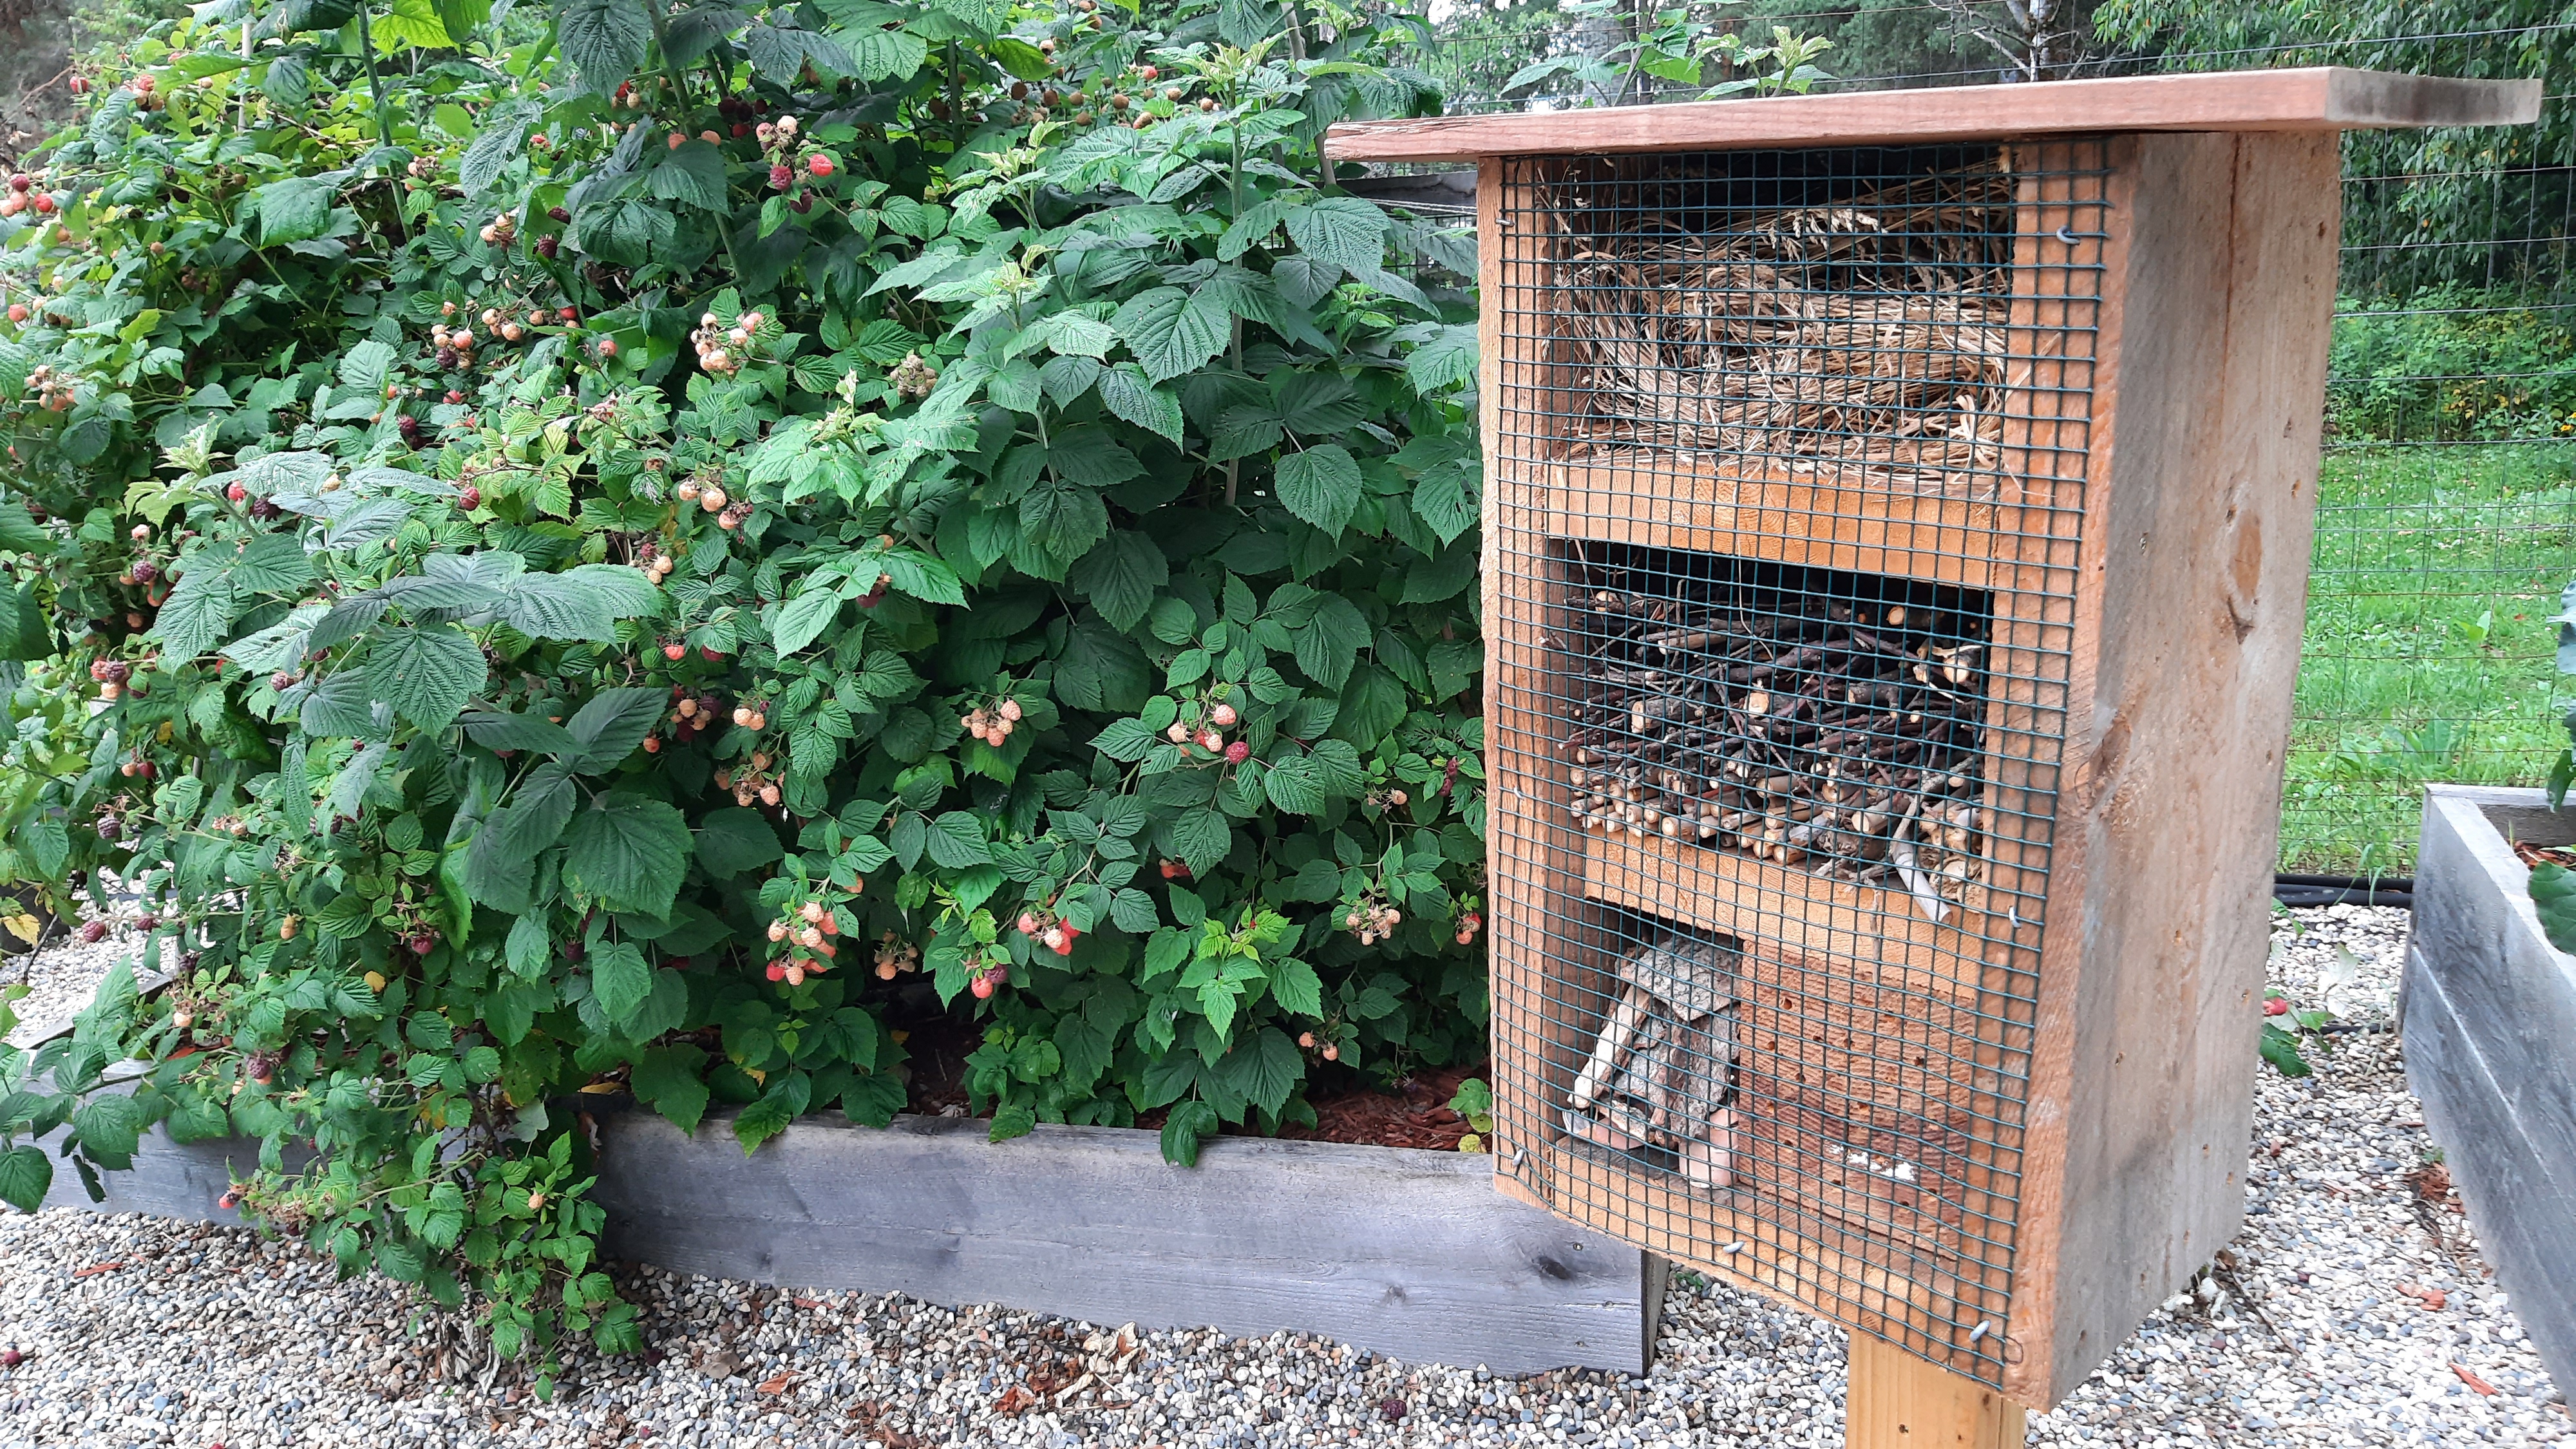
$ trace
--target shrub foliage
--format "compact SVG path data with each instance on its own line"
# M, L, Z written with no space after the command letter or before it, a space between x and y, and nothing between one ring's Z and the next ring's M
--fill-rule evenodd
M279 0L167 24L94 73L96 106L0 204L12 320L0 361L7 447L0 547L17 581L0 633L46 742L9 796L20 877L51 907L117 873L148 936L67 1038L0 1059L0 1200L40 1200L61 1157L86 1178L127 1165L144 1131L259 1138L234 1193L265 1221L480 1312L507 1353L580 1332L625 1347L633 1318L591 1259L598 1225L570 1094L619 1087L686 1128L722 1106L746 1151L810 1111L882 1124L906 1102L906 1031L971 1018L965 1086L998 1140L1046 1121L1159 1125L1175 1161L1220 1127L1294 1123L1317 1073L1394 1072L1482 1049L1473 353L1459 242L1320 181L1317 138L1337 118L1425 111L1437 100L1358 17L1237 0L1147 22L1110 4L576 0L496 14L484 0Z

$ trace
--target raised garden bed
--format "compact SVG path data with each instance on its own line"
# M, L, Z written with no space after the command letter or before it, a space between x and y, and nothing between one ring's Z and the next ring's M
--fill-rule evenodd
M1042 1125L1030 1137L994 1146L983 1121L905 1115L884 1131L818 1119L794 1125L747 1160L724 1121L712 1118L690 1137L656 1115L586 1102L597 1123L602 1167L594 1196L610 1213L604 1246L609 1257L707 1275L802 1287L901 1292L942 1305L988 1303L1150 1328L1210 1326L1246 1336L1282 1329L1319 1333L1403 1360L1482 1366L1512 1374L1569 1366L1642 1373L1650 1357L1664 1278L1662 1261L1496 1192L1488 1156L1323 1142L1224 1137L1205 1143L1196 1169L1166 1165L1152 1131ZM129 1173L108 1174L105 1209L228 1223L239 1215L217 1206L231 1159L247 1163L258 1148L245 1139L177 1145L155 1133ZM47 1205L93 1207L68 1171L59 1176Z
M2529 866L2515 847L2576 845L2576 811L2553 814L2540 790L2434 785L2427 788L2401 1007L2408 1077L2488 1255L2543 1360L2560 1384L2576 1383L2576 1074L2569 1069L2576 1038L2576 960L2545 939L2528 890Z
M994 1146L979 1120L904 1117L883 1131L819 1120L800 1123L746 1161L724 1124L712 1121L687 1138L665 1120L636 1111L600 1118L605 1168L595 1195L611 1215L605 1244L612 1255L690 1272L816 1287L898 1291L941 1304L996 1302L1101 1322L1261 1333L1292 1327L1399 1357L1522 1372L1566 1365L1641 1372L1650 1349L1662 1273L1644 1254L1494 1191L1489 1157L1336 1143L1225 1137L1205 1143L1196 1169L1166 1165L1150 1131L1041 1125L1030 1137Z

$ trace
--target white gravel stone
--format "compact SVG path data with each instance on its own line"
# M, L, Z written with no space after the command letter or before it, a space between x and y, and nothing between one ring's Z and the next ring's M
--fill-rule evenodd
M1210 1332L1143 1334L1132 1355L1090 1350L1099 1327L990 1308L950 1311L895 1297L780 1290L642 1271L624 1281L646 1312L647 1355L613 1361L575 1352L550 1403L514 1368L491 1374L454 1327L398 1286L372 1277L337 1283L327 1261L242 1232L62 1211L0 1218L0 1343L27 1356L0 1374L0 1449L332 1445L924 1448L931 1445L1074 1446L1553 1445L1831 1446L1840 1444L1845 1345L1841 1332L1746 1295L1677 1277L1656 1368L1644 1379L1577 1371L1510 1380L1468 1369L1400 1363L1290 1334L1242 1341ZM2303 1082L2261 1075L2248 1223L2210 1287L2158 1313L2055 1413L2031 1419L2030 1442L2050 1446L2525 1445L2571 1438L2569 1417L2455 1213L2416 1194L2406 1174L2433 1155L2389 1033L2403 912L2339 907L2306 912L2278 937L2274 980L2304 1007L2332 995L2343 1031ZM1098 1358L1110 1372L1077 1386L1081 1360Z
M14 1008L21 1022L6 1040L22 1045L38 1041L71 1024L74 1017L89 1004L96 986L120 957L135 955L142 943L128 923L102 916L111 925L110 935L96 943L83 942L77 935L78 923L58 928L61 934L37 952L0 958L0 985L28 984L31 994L18 1000Z

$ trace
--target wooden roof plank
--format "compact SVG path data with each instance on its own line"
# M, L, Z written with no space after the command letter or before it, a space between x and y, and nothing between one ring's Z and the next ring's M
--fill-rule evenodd
M1554 155L1939 142L2136 131L2308 131L2528 124L2536 119L2542 92L2539 80L2467 80L2322 67L1814 95L1338 124L1327 133L1325 153L1336 161L1443 162L1509 155Z

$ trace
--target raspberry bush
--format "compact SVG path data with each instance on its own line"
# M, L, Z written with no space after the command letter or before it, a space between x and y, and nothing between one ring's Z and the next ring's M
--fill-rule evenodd
M625 1347L633 1318L599 1270L575 1093L621 1088L687 1128L721 1106L746 1151L812 1111L883 1124L906 1101L904 1035L938 1012L979 1032L965 1084L998 1140L1044 1122L1159 1123L1176 1162L1225 1125L1277 1131L1320 1080L1472 1057L1483 1034L1473 338L1460 242L1325 183L1315 141L1332 120L1436 107L1369 22L1331 7L1185 4L1150 23L1114 5L834 0L778 7L569 0L552 10L292 0L205 11L92 66L94 109L0 199L0 264L14 321L0 345L0 555L13 574L0 641L23 688L7 864L30 906L104 908L102 866L141 892L145 943L66 1040L0 1056L0 1200L32 1205L65 1159L84 1177L127 1165L146 1131L259 1138L233 1192L264 1221L476 1310L505 1354L576 1332Z

